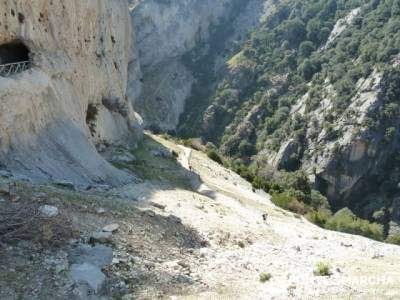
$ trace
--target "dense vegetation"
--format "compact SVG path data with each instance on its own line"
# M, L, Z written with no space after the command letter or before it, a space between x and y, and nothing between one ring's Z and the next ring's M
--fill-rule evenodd
M229 32L229 26L218 27L211 43L210 50L204 57L200 55L202 44L188 55L187 62L199 74L198 93L196 85L192 101L188 101L188 108L181 126L182 136L202 135L219 145L225 155L245 159L265 149L278 150L282 142L290 136L295 140L297 151L284 169L297 170L303 156L305 137L305 126L310 114L289 118L291 107L300 98L308 92L306 110L310 113L318 107L325 91L326 79L334 88L335 94L333 107L323 122L323 127L333 133L326 138L334 139L341 132L333 132L333 124L349 105L354 94L359 80L368 77L375 68L385 73L398 72L389 63L399 53L400 45L400 17L398 0L376 1L357 0L301 1L291 0L277 6L275 13L263 25L252 32L247 40L229 62L232 74L220 77L217 86L205 81L209 80L213 83L217 79L209 66L213 56L223 45L221 37ZM362 11L355 17L339 39L327 42L336 22L357 8ZM388 105L381 120L386 120L398 112L398 104ZM395 131L389 119L386 123L386 137L389 141ZM376 126L378 121L370 119L367 126ZM396 80L395 76L386 75L387 80ZM317 134L311 135L306 138L316 138ZM316 134L322 128L314 128Z

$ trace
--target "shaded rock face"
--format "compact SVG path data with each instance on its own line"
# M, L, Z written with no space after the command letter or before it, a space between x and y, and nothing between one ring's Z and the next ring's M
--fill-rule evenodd
M133 109L126 95L128 72L128 62L132 60L131 49L131 30L129 13L127 3L123 0L52 1L48 0L29 1L21 0L7 0L0 3L0 45L17 41L28 47L32 66L31 70L6 78L0 77L0 162L13 172L26 175L35 181L58 180L67 180L79 185L85 185L95 182L107 182L116 184L129 180L129 176L115 169L97 153L95 146L102 144L121 144L132 146L141 134L140 119Z
M183 55L195 47L197 43L208 38L213 27L224 21L230 15L233 5L239 1L225 0L216 1L210 0L193 0L171 1L152 0L144 1L130 0L130 8L133 27L133 48L134 58L129 65L129 95L134 107L144 119L145 126L165 131L174 130L179 122L179 117L184 110L185 100L190 96L193 83L195 79L193 75L181 61Z
M131 6L131 14L134 32L134 46L137 50L142 68L149 68L167 60L183 54L195 46L198 41L208 37L211 27L218 24L223 18L229 14L229 10L235 1L227 0L216 1L206 0L193 0L171 1L150 0L142 1L135 6L136 0L130 0Z
M394 127L395 131L394 137L389 141L385 139L385 129L383 125L369 128L366 124L366 120L372 116L376 116L385 105L385 97L381 95L383 89L381 73L375 71L367 78L360 79L358 83L358 90L347 109L337 119L333 127L328 130L324 127L325 117L331 106L334 94L330 94L331 86L327 82L325 88L328 96L322 100L319 108L310 113L306 127L306 141L303 146L304 155L300 163L302 168L308 173L316 188L325 194L329 199L333 208L350 207L365 218L372 218L373 212L383 207L396 207L395 195L400 192L393 187L393 182L399 182L398 178L399 163L397 158L399 150L399 127ZM289 159L292 148L291 140L283 142L278 152L266 151L261 155L273 158L268 162L276 168L284 168ZM297 104L292 108L291 117L295 117L296 114L304 115L307 95L298 100ZM320 129L316 138L310 138L316 125ZM397 219L395 209L387 215L393 214L392 218ZM382 198L383 203L377 204L377 198ZM384 182L387 181L391 181L390 185ZM371 211L371 206L377 206Z

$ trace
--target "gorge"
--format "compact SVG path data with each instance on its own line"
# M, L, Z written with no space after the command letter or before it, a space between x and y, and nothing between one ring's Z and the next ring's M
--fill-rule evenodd
M209 289L212 296L243 299L265 295L286 299L292 295L312 297L300 275L311 272L317 260L327 260L336 267L332 274L338 280L356 277L357 267L350 264L367 253L365 259L358 262L370 276L379 275L388 267L395 287L399 276L393 265L399 248L381 242L400 244L400 158L399 154L400 70L400 0L178 0L34 0L5 0L0 3L0 199L0 246L6 245L0 265L13 271L18 263L8 237L13 230L6 222L12 208L27 213L39 227L32 226L34 238L18 237L18 251L29 256L31 243L38 245L37 263L31 274L47 284L44 297L30 285L30 296L17 284L28 282L28 278L20 279L9 291L8 270L0 281L0 298L16 300L17 289L20 296L35 299L148 299L188 294L207 299ZM375 293L362 283L359 291L344 284L339 287L323 278L311 283L318 295L344 297ZM50 253L52 260L64 262L65 267L53 281L38 271L47 265L47 258L40 248L60 235L61 248ZM254 274L266 273L257 264L278 274L273 289L254 283ZM81 261L79 250L107 253L107 263ZM264 249L279 257L280 268L271 260L264 261ZM82 271L94 275L82 285L74 276L81 279ZM215 279L210 277L220 257L222 262ZM292 258L301 262L287 273ZM293 276L297 292L284 278ZM242 269L246 269L242 278L232 278ZM385 284L377 287L384 300ZM356 237L321 228L365 236ZM109 224L114 230L97 230ZM53 282L64 282L55 289Z

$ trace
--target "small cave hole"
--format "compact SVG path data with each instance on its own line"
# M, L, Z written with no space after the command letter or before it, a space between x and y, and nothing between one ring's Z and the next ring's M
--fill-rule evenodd
M0 64L16 63L20 62L29 61L30 59L30 55L29 57L30 52L29 50L22 42L18 41L16 41L6 44L0 45Z
M31 67L30 52L29 48L20 41L14 41L9 43L0 45L0 76L7 77L25 71Z
M20 24L23 24L25 21L25 17L22 13L18 13L18 20Z
M86 115L86 122L89 128L92 135L94 136L96 132L96 124L98 112L98 108L93 104L89 104L88 107Z

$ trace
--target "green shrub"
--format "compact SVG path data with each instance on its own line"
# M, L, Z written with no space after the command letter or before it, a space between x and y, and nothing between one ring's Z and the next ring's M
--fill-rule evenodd
M207 150L207 156L214 161L222 165L223 163L222 159L218 153L214 150Z
M352 234L356 234L375 239L376 240L383 240L384 233L382 225L375 223L370 223L369 221L356 217L347 207L338 211L334 216L327 220L325 228L329 229L348 233Z
M395 235L391 236L386 239L386 242L389 243L397 245L400 245L400 234Z
M268 281L272 278L272 274L264 272L260 274L259 278L260 282L264 283Z
M318 262L316 265L313 273L317 276L329 276L333 273L331 273L331 269L330 265L324 262Z
M284 192L280 193L276 193L272 194L271 199L274 204L284 209L288 209L289 205L292 201L293 199L292 195L288 192Z
M286 192L277 193L273 193L271 199L274 204L282 208L290 211L294 213L302 215L306 214L308 210L307 207L304 202L299 201L297 197L294 195L295 191L284 191Z
M312 207L316 209L325 208L326 210L330 210L330 205L326 197L322 195L319 191L313 190L311 190L311 201L310 203Z
M255 175L257 176L254 176L252 183L253 188L258 189L263 189L265 191L269 191L270 189L270 183L259 176Z
M241 156L250 156L254 154L255 153L255 149L254 145L253 145L247 141L243 140L239 145L239 152Z
M308 58L312 53L314 50L315 52L315 47L313 43L309 41L305 41L301 43L299 49L299 53L300 57Z
M307 211L307 209L304 203L299 201L295 198L288 204L288 210L294 213L301 215L305 215Z
M300 191L305 195L310 196L311 192L311 186L308 177L304 171L298 170L300 171L290 172L276 172L276 174L274 177L275 182L276 182L286 190L289 190Z
M183 141L183 145L189 148L191 148L198 151L203 151L204 147L204 145L202 145L202 141L199 139L191 138L189 139L184 139Z
M332 215L330 210L323 208L321 208L317 210L313 210L308 213L306 217L309 221L321 227L324 227L326 223Z
M248 167L243 166L239 171L240 172L237 172L241 177L245 179L249 182L253 182L254 180L255 175L251 172L252 171L247 168Z

